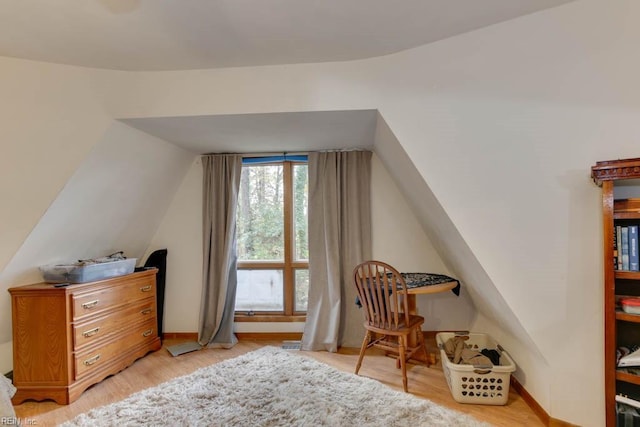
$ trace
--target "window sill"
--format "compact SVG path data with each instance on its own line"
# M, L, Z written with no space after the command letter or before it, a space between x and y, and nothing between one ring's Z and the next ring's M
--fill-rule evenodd
M234 317L235 322L306 322L306 315L297 315L289 316L278 314L258 314L252 315L242 314L236 313Z

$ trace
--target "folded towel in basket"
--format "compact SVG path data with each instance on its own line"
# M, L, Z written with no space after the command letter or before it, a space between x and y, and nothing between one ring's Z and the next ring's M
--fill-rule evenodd
M456 336L451 338L444 343L444 348L445 352L451 361L456 364L482 365L487 366L493 365L490 359L479 351L469 348L465 342L469 337L467 336Z

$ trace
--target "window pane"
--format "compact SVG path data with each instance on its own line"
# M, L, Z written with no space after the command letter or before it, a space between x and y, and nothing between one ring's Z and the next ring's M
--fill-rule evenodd
M307 312L308 302L309 278L309 271L305 269L294 269L295 281L295 308L294 308L296 312Z
M283 164L277 165L265 165L243 166L242 170L237 217L237 249L238 259L242 261L259 260L273 260L282 261L284 257L284 227L283 194L284 190L283 171Z
M293 167L293 179L294 213L293 217L294 221L294 256L295 260L308 260L308 168L306 164L295 164Z
M242 269L237 271L237 275L238 281L237 286L235 311L283 311L283 270L246 270Z

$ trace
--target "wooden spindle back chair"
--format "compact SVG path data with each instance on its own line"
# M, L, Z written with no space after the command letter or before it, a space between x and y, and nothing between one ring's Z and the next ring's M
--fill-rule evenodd
M404 392L408 391L407 383L406 362L415 352L422 350L427 355L421 328L425 318L410 314L408 309L407 290L405 281L401 274L389 264L379 261L365 261L354 268L354 282L357 289L358 300L363 312L365 320L364 325L366 332L355 371L358 375L366 350L371 347L380 348L396 356L397 360L397 366L402 369L403 386ZM408 334L416 334L417 347L408 348Z

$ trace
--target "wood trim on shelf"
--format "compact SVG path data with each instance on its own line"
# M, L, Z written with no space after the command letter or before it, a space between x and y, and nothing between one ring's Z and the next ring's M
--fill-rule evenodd
M624 381L625 382L640 385L640 376L631 374L624 372L616 371L616 377L615 375L616 380Z
M614 200L614 211L617 213L625 212L626 213L633 213L640 214L640 198L629 198L625 199L618 199Z
M595 183L599 186L605 181L640 178L640 157L631 159L604 161L597 162L595 166L592 167L592 177Z
M632 220L640 218L640 214L637 212L615 212L613 216L614 220Z
M636 271L631 271L615 270L614 273L616 279L633 280L640 280L640 272Z
M640 315L629 313L627 313L621 310L617 310L616 313L616 318L617 320L630 322L636 323L640 323Z

